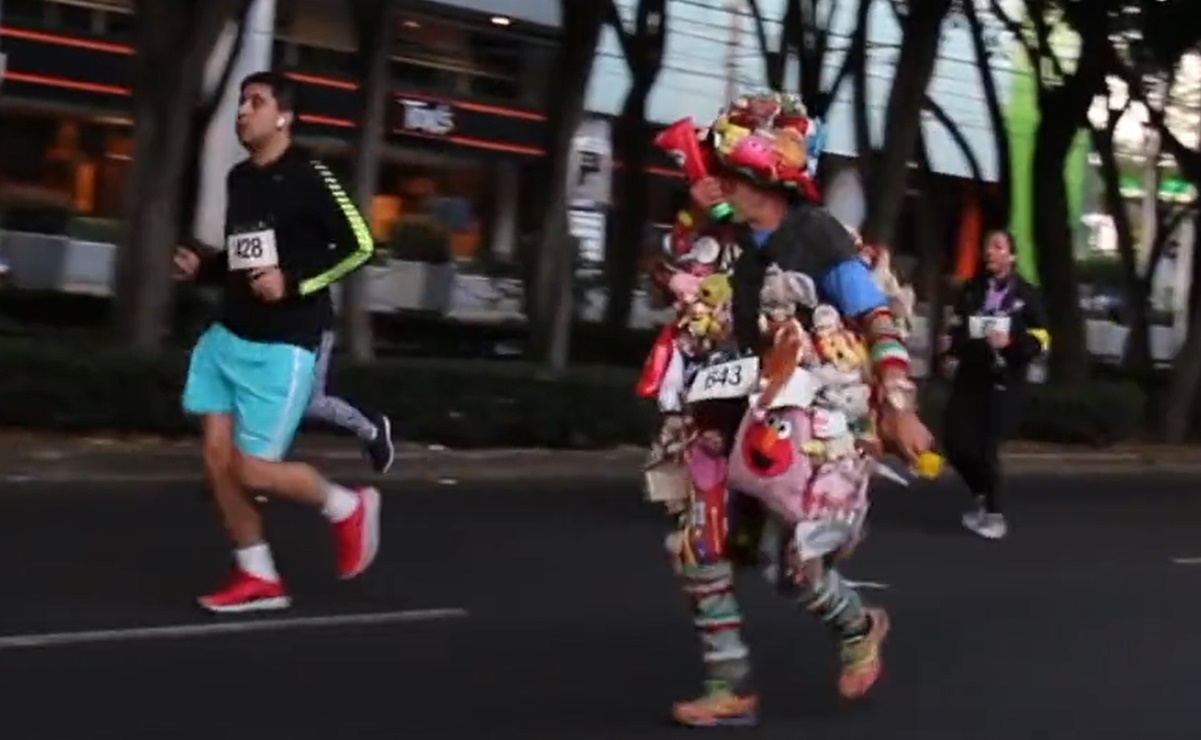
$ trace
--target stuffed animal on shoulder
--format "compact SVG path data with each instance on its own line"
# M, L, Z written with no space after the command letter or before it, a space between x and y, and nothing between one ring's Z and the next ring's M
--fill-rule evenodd
M811 307L817 305L817 291L813 280L806 275L782 270L778 265L772 265L767 270L760 293L760 330L764 336L766 349L761 365L757 407L761 410L768 408L791 378L798 366L810 364L816 360L812 342L795 314L800 306Z

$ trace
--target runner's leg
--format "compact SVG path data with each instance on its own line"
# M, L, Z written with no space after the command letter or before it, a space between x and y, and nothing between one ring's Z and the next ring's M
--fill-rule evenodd
M380 431L379 427L362 411L344 399L327 394L328 375L335 336L333 331L327 331L323 335L315 366L315 378L313 392L306 414L309 417L349 431L366 443L376 438Z
M227 333L231 356L226 372L233 387L233 472L242 491L262 491L317 507L330 520L338 550L338 574L345 579L357 576L371 564L378 546L380 498L374 488L353 491L328 481L308 464L282 462L303 416L314 382L315 353L290 345L251 343ZM230 586L203 599L201 604L213 611L243 611L253 608L269 608L255 605L262 601L259 584L238 574ZM245 511L222 503L226 519L239 519ZM265 542L255 551L265 560L271 559ZM283 597L283 590L277 578L273 585Z
M673 556L692 610L694 625L701 640L707 678L705 694L695 700L678 703L673 709L673 717L678 723L694 726L749 725L757 723L757 698L752 691L749 652L741 636L741 616L734 592L734 569L727 552L728 516L727 460L721 441L703 436L686 452L692 492L689 508L681 518L681 530L669 537L669 550Z
M306 413L308 417L351 432L364 444L366 453L376 471L382 473L389 469L394 459L394 447L391 437L391 422L387 416L378 412L365 412L343 398L328 395L329 371L335 337L334 331L327 331L323 335L316 361L314 388Z
M243 611L288 607L289 602L264 541L260 514L247 497L246 490L238 479L236 468L237 453L234 447L234 389L226 372L231 359L229 333L219 325L215 325L203 334L192 353L183 399L184 410L202 417L204 459L206 474L225 527L235 545L236 573L224 589L200 599L202 606L213 611Z
M866 607L859 594L844 581L838 571L823 558L814 558L801 562L796 562L791 570L791 593L797 606L817 618L827 626L839 643L842 667L839 679L839 692L845 698L853 699L863 696L877 681L882 670L881 647L889 629L888 615L881 609Z

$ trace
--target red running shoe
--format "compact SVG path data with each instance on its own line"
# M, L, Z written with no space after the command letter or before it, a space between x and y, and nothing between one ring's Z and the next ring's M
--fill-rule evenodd
M355 491L360 500L355 512L345 520L333 524L333 530L337 551L337 571L340 579L352 579L362 574L373 562L377 554L380 540L380 521L381 499L378 489L367 487Z
M197 599L200 606L206 610L214 613L225 614L285 609L291 605L290 597L279 580L272 581L262 579L247 573L240 568L236 568L230 580L220 590Z

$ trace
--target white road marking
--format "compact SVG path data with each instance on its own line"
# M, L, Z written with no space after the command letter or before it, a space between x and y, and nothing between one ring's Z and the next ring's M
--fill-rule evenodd
M869 581L859 581L843 578L843 583L849 587L856 590L885 590L889 589L889 585L883 582Z
M1174 564L1183 565L1201 565L1201 557L1176 557L1170 559Z
M0 636L0 650L47 647L82 644L210 637L223 635L290 630L434 621L464 618L470 615L464 608L442 608L308 617L285 618L235 622L216 621L204 623L67 632Z

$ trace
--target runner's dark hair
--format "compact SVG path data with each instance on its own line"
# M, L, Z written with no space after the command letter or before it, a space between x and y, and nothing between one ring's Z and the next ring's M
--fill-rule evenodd
M290 113L297 116L299 105L299 87L292 79L285 74L269 70L264 70L249 74L240 83L240 91L244 92L249 85L262 85L268 87L271 91L281 112Z

